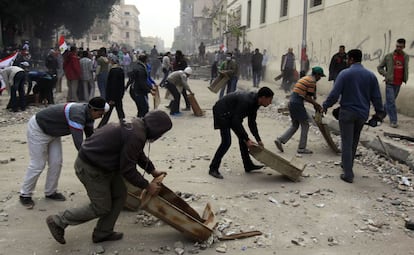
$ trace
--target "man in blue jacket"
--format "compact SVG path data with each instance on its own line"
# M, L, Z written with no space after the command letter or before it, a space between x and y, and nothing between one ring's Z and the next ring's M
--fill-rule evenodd
M340 97L339 123L341 136L342 154L342 160L343 174L339 175L344 182L352 183L354 178L353 168L353 164L362 128L369 116L370 104L372 101L376 113L373 117L380 121L384 118L384 111L380 91L376 76L370 71L361 65L362 53L359 49L353 49L348 52L348 64L350 67L341 71L335 80L334 87L323 104L323 110L326 114L328 108L334 105Z

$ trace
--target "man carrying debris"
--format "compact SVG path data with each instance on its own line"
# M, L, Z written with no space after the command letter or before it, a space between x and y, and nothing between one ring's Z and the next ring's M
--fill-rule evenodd
M48 162L48 171L45 186L45 198L57 201L66 201L65 196L57 191L58 182L62 166L62 150L61 137L71 134L76 148L79 149L83 141L83 131L88 138L93 132L93 128L94 120L102 117L102 116L109 107L103 98L99 97L94 97L87 103L71 103L54 105L44 109L32 116L28 123L27 135L30 158L30 162L20 191L20 202L29 209L34 208L34 202L32 199L32 195L39 177Z
M361 65L362 53L359 49L353 49L348 52L348 64L350 67L340 72L335 81L334 86L323 105L323 110L326 114L328 108L335 104L340 97L339 123L341 136L341 151L343 174L339 175L344 182L352 183L354 178L353 168L353 164L362 128L369 115L370 105L372 101L376 113L372 119L380 121L385 117L378 81L375 75Z
M301 125L301 133L297 153L304 154L310 154L313 152L306 148L307 144L307 139L309 128L309 118L306 110L304 104L305 101L310 103L314 106L315 110L321 112L322 108L315 100L316 98L316 84L322 77L326 77L322 68L318 66L312 68L312 74L307 76L302 77L294 86L293 90L290 97L289 106L288 105L292 123L288 130L286 130L284 134L275 140L276 147L282 152L284 151L282 144L285 144L296 132Z
M65 244L64 232L67 225L77 225L98 218L97 224L93 232L92 239L94 243L119 240L123 237L123 233L112 230L125 203L127 192L124 179L137 187L147 190L150 195L157 194L161 187L159 183L149 183L136 169L137 164L154 177L159 176L166 173L156 170L151 160L145 154L143 150L147 141L151 143L159 138L172 127L172 121L164 111L151 111L142 118L134 118L131 123L123 125L116 123L110 123L99 129L82 144L75 162L75 171L79 179L85 186L90 202L81 207L68 209L58 214L48 216L46 221L52 235L58 243Z
M260 165L254 165L249 155L248 149L253 146L263 146L263 143L259 135L256 122L257 112L260 106L266 107L271 104L274 94L272 90L267 87L262 87L256 92L250 92L238 91L225 95L223 98L219 99L213 107L214 123L214 129L220 129L221 143L216 152L209 168L209 174L216 178L223 179L223 176L220 174L219 169L222 159L230 147L231 143L231 129L237 135L245 172L249 172L260 169L264 166ZM249 137L242 124L243 120L246 116L248 119L248 125L251 132L258 143L253 142Z

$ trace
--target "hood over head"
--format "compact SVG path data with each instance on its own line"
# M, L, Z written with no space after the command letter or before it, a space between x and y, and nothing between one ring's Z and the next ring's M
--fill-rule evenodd
M156 140L162 136L165 133L172 128L172 123L170 118L167 113L164 112L160 110L154 110L156 111L151 111L146 114L143 118L147 131L147 139L150 140Z

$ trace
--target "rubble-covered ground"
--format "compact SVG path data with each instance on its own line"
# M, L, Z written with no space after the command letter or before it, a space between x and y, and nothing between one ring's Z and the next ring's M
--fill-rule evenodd
M27 210L19 204L18 193L29 159L25 133L27 120L44 106L28 108L26 112L10 113L4 109L7 102L7 95L0 96L0 248L0 254L206 254L414 254L413 245L414 232L404 228L405 221L414 218L413 172L406 166L360 145L354 169L356 175L353 185L339 180L341 158L329 149L317 127L311 126L307 147L315 152L311 155L296 155L299 132L284 146L285 153L278 152L272 141L290 125L290 118L277 110L285 105L286 97L277 84L268 84L276 93L272 106L259 110L257 121L260 133L267 148L298 166L306 165L300 182L295 183L269 168L248 174L244 173L236 138L233 134L233 144L223 160L221 169L224 179L218 180L207 174L210 161L220 141L219 132L213 129L211 108L218 96L207 89L207 82L200 80L189 80L200 106L205 110L205 117L196 117L190 112L184 112L183 116L173 118L173 129L145 150L159 170L169 172L163 183L177 193L200 214L208 202L212 205L217 226L212 237L205 242L197 243L145 211L123 211L116 225L116 231L124 232L124 240L93 245L91 237L95 221L67 228L65 236L67 244L61 246L51 236L45 222L47 215L88 202L85 190L74 174L73 165L76 153L71 137L63 137L64 162L59 188L69 200L65 202L45 201L43 194L46 169L39 180L34 197L37 206L32 210ZM254 230L262 231L262 235L239 240L219 241L221 236ZM124 103L127 116L136 115L135 106L126 92ZM409 142L395 140L403 146L413 146ZM165 110L166 100L163 99L159 109ZM115 122L117 118L115 110L110 120ZM239 85L250 86L249 82L241 81ZM58 101L63 101L63 94L57 94ZM363 129L365 133L375 131L371 129ZM338 137L333 135L334 141L340 142ZM162 88L161 96L166 92Z

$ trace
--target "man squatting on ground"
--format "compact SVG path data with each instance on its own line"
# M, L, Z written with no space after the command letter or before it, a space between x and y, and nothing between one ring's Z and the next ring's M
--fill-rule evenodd
M46 198L64 202L66 199L63 194L57 192L57 188L62 166L62 150L61 137L71 134L75 145L76 149L79 150L83 141L83 131L87 137L92 136L94 120L100 118L109 108L104 99L100 97L94 97L87 103L70 103L54 105L44 109L32 116L28 123L27 137L29 150L30 160L20 192L20 202L29 209L33 208L34 202L32 199L32 195L39 177L48 162L48 171L45 186L45 194Z
M118 240L123 237L123 233L113 231L114 226L125 203L127 191L123 178L135 186L147 190L150 195L158 194L160 187L159 183L149 183L136 169L137 164L148 173L155 177L166 173L156 170L151 160L145 154L143 150L147 141L151 143L159 138L173 126L168 114L162 111L150 111L142 118L134 118L131 123L123 125L116 123L110 123L99 129L90 137L85 140L80 149L75 164L75 173L86 189L90 202L80 207L68 209L58 214L48 216L46 222L53 237L61 244L65 244L64 231L68 225L77 225L98 218L97 224L93 232L92 239L94 243Z
M264 146L258 132L256 120L258 108L261 106L267 107L272 101L274 94L272 90L267 87L262 87L256 92L237 91L226 95L223 98L219 99L213 107L214 125L214 129L220 129L221 143L218 148L210 165L209 174L216 178L223 179L223 177L219 171L220 164L223 157L231 146L231 129L238 136L240 151L246 173L254 170L261 169L263 165L254 165L251 159L248 151L251 146ZM250 139L242 124L243 120L246 116L248 119L248 125L251 132L255 138L258 144L257 144Z

